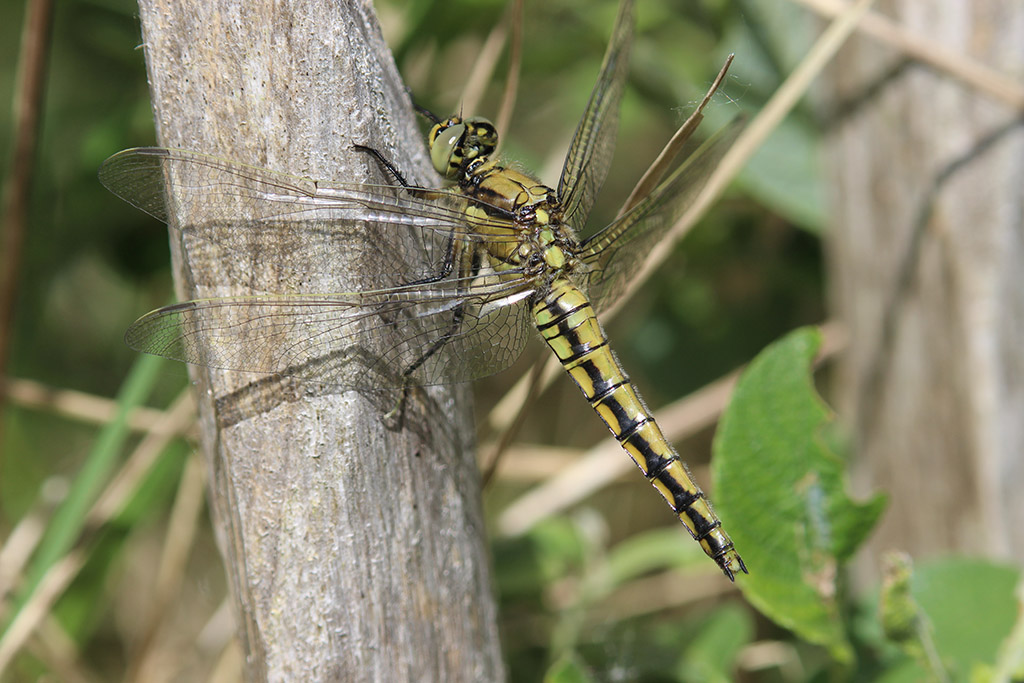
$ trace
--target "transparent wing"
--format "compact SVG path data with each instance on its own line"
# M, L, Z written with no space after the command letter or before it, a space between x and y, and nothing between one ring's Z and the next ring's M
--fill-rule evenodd
M532 291L527 280L502 281L490 275L490 283L481 284L455 280L380 291L310 295L234 297L190 301L158 309L135 321L126 332L125 341L132 349L186 362L222 369L284 375L347 388L358 388L382 381L399 387L405 375L420 384L436 384L469 380L505 369L519 356L529 336L528 307L522 304Z
M187 237L214 243L225 249L257 254L276 245L277 251L264 258L316 280L319 274L336 272L338 251L360 243L359 248L375 249L379 254L378 267L386 276L353 282L353 287L395 285L425 277L434 271L449 244L516 241L516 233L492 206L468 216L466 209L474 200L453 192L423 188L405 189L387 185L318 182L184 150L153 148L139 148L123 151L107 159L99 170L99 179L108 189L129 203L180 230Z
M626 281L632 277L653 246L663 238L666 232L685 212L704 188L710 175L744 126L745 119L740 118L721 130L696 150L668 177L630 211L584 242L582 248L583 260L590 265L586 279L587 291L596 309L601 311L611 305L624 290Z
M565 161L557 190L557 195L564 209L563 220L580 233L583 228L597 195L607 176L612 159L617 131L620 101L628 71L628 59L633 30L633 0L622 0L612 37L606 52L599 77L582 118L576 130Z
M378 185L317 182L183 150L140 148L117 153L104 163L98 175L105 186L123 199L179 230L189 245L190 257L218 259L206 285L220 286L227 277L257 292L284 281L290 294L202 299L163 308L138 319L126 332L126 343L137 350L216 368L291 376L354 389L376 382L412 380L428 384L467 380L503 369L519 355L527 338L526 311L520 302L531 293L533 283L511 268L498 274L488 271L487 243L518 240L511 223L484 211L465 213L474 199L446 191ZM339 249L373 262L370 275L354 276L339 266ZM343 293L311 294L317 282L343 283ZM222 252L233 249L252 257L237 265Z

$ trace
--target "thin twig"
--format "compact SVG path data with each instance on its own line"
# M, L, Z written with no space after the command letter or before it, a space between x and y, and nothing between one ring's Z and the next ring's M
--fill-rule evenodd
M1024 86L1016 79L963 53L951 50L944 45L908 31L892 20L875 12L868 12L859 23L858 30L922 62L930 64L982 92L1019 110L1024 110ZM835 17L849 8L843 0L791 0L828 17Z
M33 0L27 3L14 97L14 119L12 128L13 154L10 173L4 192L3 220L0 224L3 231L0 253L0 382L6 374L15 304L17 298L30 195L34 171L49 49L52 8L52 0Z
M114 419L118 409L116 401L108 398L68 389L57 389L31 379L9 379L3 387L7 399L23 407L49 411L55 414L93 424L104 424ZM127 418L128 427L135 431L158 433L164 422L164 411L143 407L137 407L130 412ZM177 435L189 437L187 433Z

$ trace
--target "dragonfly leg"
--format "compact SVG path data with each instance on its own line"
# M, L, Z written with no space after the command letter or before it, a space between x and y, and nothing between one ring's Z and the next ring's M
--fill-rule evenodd
M447 327L420 356L403 371L404 384L411 384L413 373L454 338L463 323L466 312L465 305L461 303L452 309L452 319ZM461 293L467 292L468 284L480 271L483 261L483 254L478 250L466 251L462 249L459 270L459 280L462 284L458 287ZM437 281L448 276L454 267L456 258L455 253L454 234L449 241L445 262L443 269L443 274L418 282L410 283L415 285Z
M413 106L415 111L433 124L438 124L443 121L435 114L426 108L413 101ZM407 90L411 97L412 93Z
M373 156L376 160L406 191L415 196L428 197L433 193L429 190L409 184L397 167L378 150L368 146L356 144L352 148ZM448 277L451 273L454 266L456 245L455 229L449 231L445 250L445 254L440 271L435 275L406 283L402 286L413 286L438 282Z
M455 337L463 323L465 316L465 306L460 304L453 308L451 320L429 347L401 372L402 384L400 396L394 407L381 418L390 426L394 425L394 429L400 428L409 394L415 384L413 374ZM422 280L411 282L406 286L433 283L448 277L454 268L456 259L454 233L449 239L444 262L440 273ZM460 266L460 274L465 271L476 273L480 267L480 255L476 254L463 259L464 265ZM464 282L468 282L469 278L460 278Z
M408 182L393 162L388 159L377 149L365 145L355 144L351 147L357 151L371 155L383 169L395 179L402 188L414 196L425 199L432 199L437 197L438 193L434 190L414 185Z
M400 429L404 419L405 409L410 393L416 385L412 378L413 373L419 368L431 357L440 351L450 341L461 325L464 315L463 306L458 306L453 313L453 318L447 330L431 344L432 345L402 372L402 385L399 397L394 407L382 416L381 420L391 429Z
M440 269L437 273L426 278L405 283L405 287L436 283L449 277L455 268L456 261L460 261L459 274L460 280L467 282L480 271L483 261L483 254L478 249L464 250L464 245L456 241L456 234L453 229L448 235L444 258ZM451 322L446 329L419 357L402 371L403 385L398 403L383 417L390 422L396 418L400 421L413 381L412 376L420 367L452 340L461 326L465 315L465 308L460 305L453 309ZM356 144L353 148L361 152L369 154L407 191L414 195L421 196L431 195L431 191L409 184L396 166L377 149L368 146Z
M406 378L403 383L399 397L394 406L386 413L381 416L381 422L389 429L393 431L397 431L401 429L404 422L405 412L405 408L411 388L410 384Z
M387 170L396 181L405 189L416 189L412 185L408 183L397 167L380 152L376 149L368 146L358 144L354 144L353 149L373 156L380 165Z

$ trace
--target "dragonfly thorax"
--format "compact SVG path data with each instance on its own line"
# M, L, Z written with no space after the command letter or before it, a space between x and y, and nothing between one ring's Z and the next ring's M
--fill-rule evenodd
M560 223L543 223L539 222L523 226L523 231L519 247L507 261L521 267L528 273L545 273L552 278L568 275L581 269L582 262L577 255L579 245L573 233L568 227Z
M521 267L527 272L567 273L579 267L579 244L572 229L562 221L562 209L555 190L526 174L503 166L489 158L497 145L497 131L490 122L480 117L462 118L455 116L435 124L429 135L430 150L435 169L449 180L457 183L462 194L477 201L466 210L471 215L495 217L510 222L520 233L518 244L507 241L493 241L486 247L493 258L507 266ZM487 235L487 227L477 225L477 231Z

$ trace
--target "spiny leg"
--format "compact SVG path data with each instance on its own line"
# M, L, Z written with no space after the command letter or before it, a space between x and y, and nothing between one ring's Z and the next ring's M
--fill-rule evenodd
M393 163L388 159L377 149L368 146L355 144L351 147L357 151L371 155L404 189L409 190L417 189L406 181L404 177Z
M443 333L415 360L403 370L401 393L394 407L383 416L382 420L396 428L400 427L404 416L404 409L412 384L412 374L449 342L458 330L465 316L465 307L460 304L454 308L451 322ZM398 182L405 191L418 196L430 196L430 191L409 184L394 164L375 148L357 144L352 147L361 152L369 154ZM444 258L439 272L429 277L405 283L403 287L411 287L439 282L449 277L455 267L456 255L456 246L455 231L451 230L448 235ZM478 271L480 260L478 255L473 255L467 264L460 268L460 275L467 272L470 277ZM460 276L460 281L468 281Z

